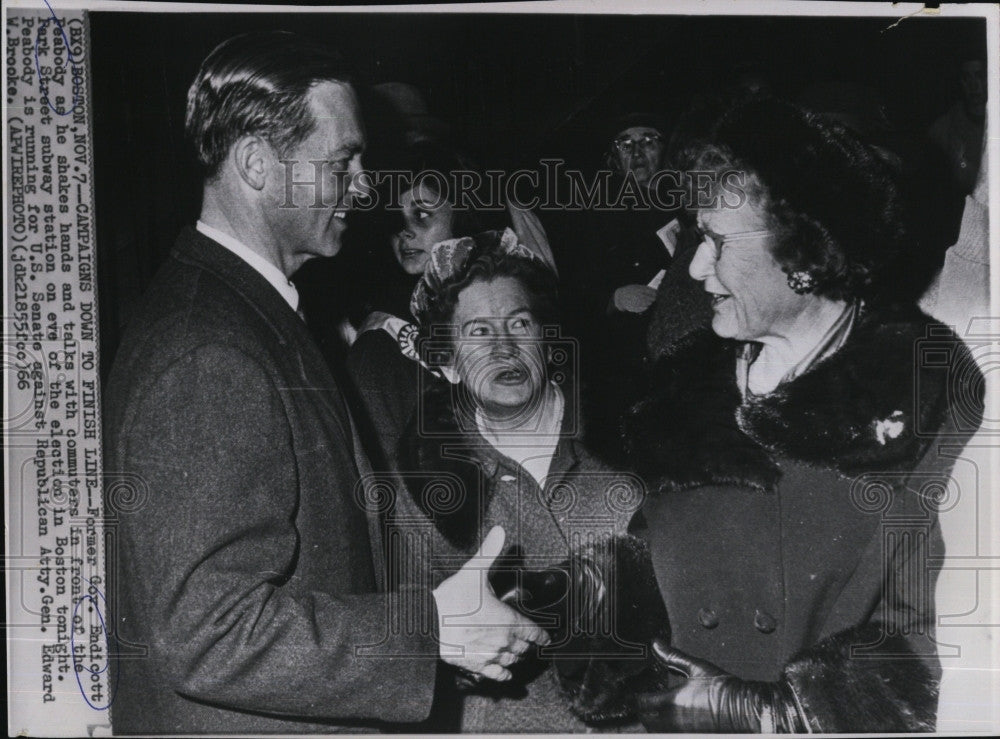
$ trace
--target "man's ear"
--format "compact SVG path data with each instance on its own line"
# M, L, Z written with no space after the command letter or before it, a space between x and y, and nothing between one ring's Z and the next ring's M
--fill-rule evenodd
M268 143L258 136L244 136L234 144L232 152L233 161L237 171L244 182L252 188L259 191L263 189L266 183L267 170L274 160L273 154Z

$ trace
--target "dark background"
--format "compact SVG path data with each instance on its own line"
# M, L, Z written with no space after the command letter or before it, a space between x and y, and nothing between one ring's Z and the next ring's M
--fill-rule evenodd
M440 14L213 14L91 13L99 288L103 375L107 373L123 327L158 265L166 257L181 226L195 222L200 206L200 176L182 134L186 91L201 61L216 44L235 33L279 28L300 32L338 48L357 70L360 85L401 80L423 90L432 113L451 124L456 145L472 154L480 166L494 168L535 167L541 156L562 157L579 166L596 166L609 120L624 110L655 110L674 122L697 95L733 85L738 70L751 66L765 75L779 94L794 98L819 82L840 80L878 89L897 136L915 139L954 101L958 61L985 54L985 23L979 19L910 18L889 29L894 18L838 18Z

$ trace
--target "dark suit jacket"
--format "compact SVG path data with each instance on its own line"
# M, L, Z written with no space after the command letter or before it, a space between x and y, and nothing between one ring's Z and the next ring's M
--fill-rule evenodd
M437 666L436 619L427 590L390 595L378 593L350 418L330 372L302 322L267 281L231 252L191 229L185 229L124 337L105 391L107 510L117 517L111 573L112 645L122 655L111 717L116 733L272 733L374 729L376 720L408 722L424 719L430 710ZM424 608L423 628L389 632L389 618L402 602Z

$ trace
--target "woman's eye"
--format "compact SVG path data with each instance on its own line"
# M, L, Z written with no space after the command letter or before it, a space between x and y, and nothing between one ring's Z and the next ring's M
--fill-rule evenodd
M517 318L512 321L510 325L512 331L525 331L530 324L530 320L525 318Z
M431 217L431 212L424 210L418 210L416 214L416 221L424 221Z
M488 335L488 328L484 326L475 326L470 330L469 334L470 336L479 337Z

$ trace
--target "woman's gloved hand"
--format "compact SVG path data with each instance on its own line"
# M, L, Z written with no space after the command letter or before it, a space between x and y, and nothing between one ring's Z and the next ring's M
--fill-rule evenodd
M635 697L637 714L647 730L653 732L795 733L805 731L805 722L797 709L790 686L784 681L771 682L747 681L727 673L712 663L692 657L657 639L653 641L653 652L661 665L686 677L682 684L664 692L640 694Z

